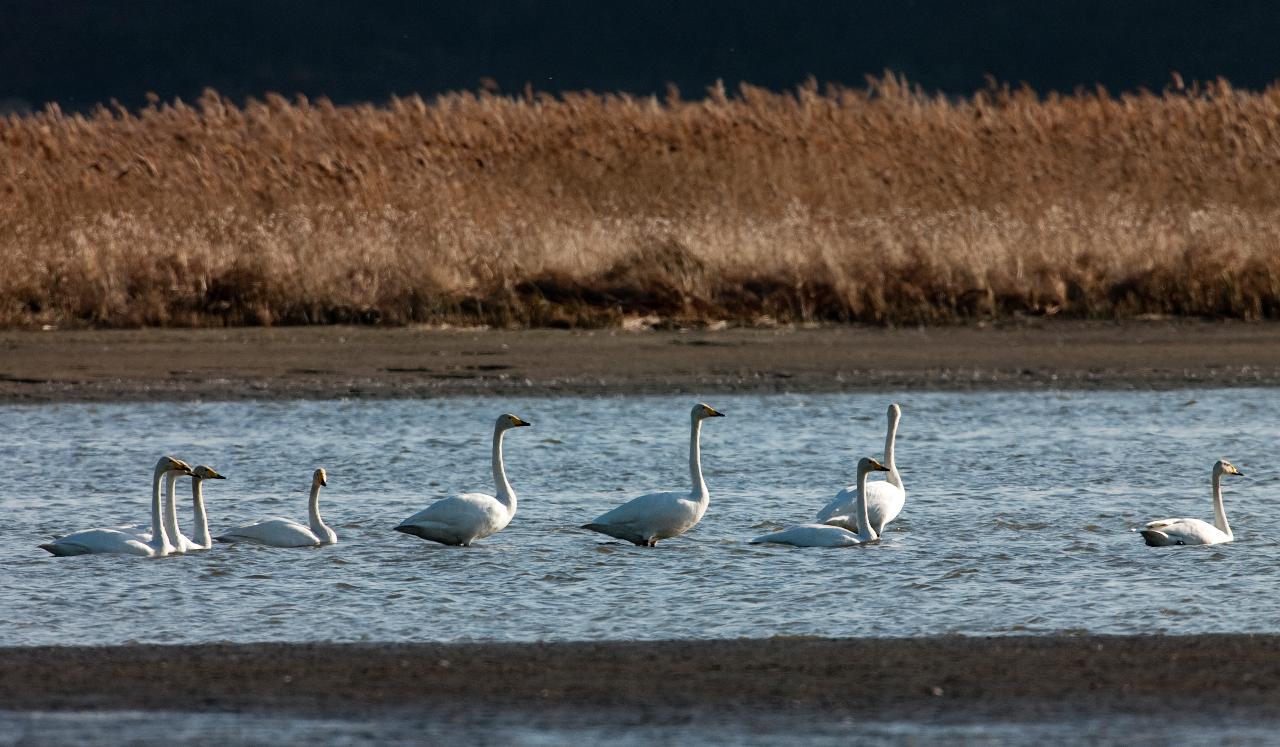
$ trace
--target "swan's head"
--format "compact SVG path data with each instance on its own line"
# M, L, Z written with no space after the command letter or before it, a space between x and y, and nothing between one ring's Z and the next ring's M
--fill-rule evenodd
M698 421L706 418L715 417L724 417L724 414L703 403L698 403L692 408L691 415L694 421Z
M179 475L193 475L193 470L186 462L169 456L163 456L157 463L155 470L158 473L176 473Z
M205 465L198 465L192 472L194 478L202 480L209 479L226 479L225 476L217 472L212 468Z
M888 420L892 423L897 423L901 417L901 408L899 404L895 403L889 405L887 412Z
M531 426L532 424L513 414L508 413L500 416L497 421L497 427L502 430L518 427L524 427Z
M1222 474L1244 476L1244 473L1240 472L1235 466L1225 459L1221 459L1215 464L1214 471L1215 474Z
M327 473L324 468L317 468L313 474L313 483L320 486L327 486Z
M858 473L864 473L874 471L889 471L888 468L879 461L870 457L863 457L858 464Z

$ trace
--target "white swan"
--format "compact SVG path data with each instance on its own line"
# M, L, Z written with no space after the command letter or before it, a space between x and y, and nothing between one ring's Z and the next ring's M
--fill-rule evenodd
M1216 462L1212 471L1212 485L1214 512L1214 523L1210 524L1202 520L1193 518L1174 518L1148 522L1140 532L1148 546L1207 545L1231 542L1234 536L1228 524L1223 504L1221 485L1222 474L1244 476L1236 467L1223 458Z
M868 474L873 471L888 471L887 467L873 458L864 458L859 461L857 471L857 481L854 516L861 528L856 534L842 527L828 524L807 523L755 538L749 544L762 544L766 543L785 544L801 547L842 547L870 542L879 538L868 518L868 507L865 499Z
M206 465L199 465L194 468L192 478L192 494L194 518L196 526L194 542L181 535L181 539L185 541L187 551L206 550L212 548L212 540L209 529L207 515L204 504L202 486L203 480L227 478Z
M884 528L899 515L905 503L905 490L895 462L895 446L897 430L901 415L901 408L897 403L889 405L887 413L888 427L886 436L884 462L888 471L887 480L868 483L866 495L868 516L872 529L877 536L883 534ZM859 532L854 504L857 492L856 486L848 486L839 492L832 501L817 514L816 522L843 527L854 532Z
M216 541L227 543L247 543L284 548L317 546L337 543L336 533L324 523L319 511L318 500L321 486L327 486L327 472L322 468L317 468L313 474L308 505L309 527L288 519L275 517L249 525L232 529L217 536Z
M444 498L404 520L394 530L446 545L468 546L476 540L495 534L507 526L517 511L517 498L508 481L503 460L502 445L505 432L511 428L531 426L529 422L509 413L497 417L492 440L491 464L497 492L496 496L479 493L465 493Z
M692 407L689 456L692 490L686 493L676 491L642 495L600 516L581 527L643 546L655 546L657 541L678 536L696 525L706 512L709 502L709 495L700 464L700 434L702 421L707 418L724 416L711 407L701 403Z
M152 516L152 527L151 538L145 541L128 532L113 528L101 528L84 530L68 534L40 547L56 556L68 556L105 553L128 554L149 557L165 556L175 551L166 533L161 505L161 478L170 475L192 475L191 467L180 460L165 456L158 461L153 472L151 512Z

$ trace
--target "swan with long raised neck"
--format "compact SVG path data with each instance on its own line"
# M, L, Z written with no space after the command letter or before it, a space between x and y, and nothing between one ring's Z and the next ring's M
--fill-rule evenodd
M905 505L905 491L900 474L896 466L895 455L896 434L901 416L901 407L895 403L888 407L887 416L888 424L885 443L885 456L883 462L887 469L886 481L868 482L866 491L867 513L871 530L878 536L883 534L885 527L899 515ZM858 512L854 509L858 490L856 484L842 489L816 516L816 522L839 526L856 533L862 531L857 523Z
M246 543L285 548L329 545L338 542L335 532L323 522L319 509L319 498L320 488L327 485L327 473L322 467L313 472L308 505L308 526L303 525L288 519L275 517L224 532L215 538L218 542L231 543Z
M165 455L157 462L153 471L151 510L151 536L147 541L119 528L100 528L78 531L39 546L56 556L67 556L108 553L153 557L169 555L175 551L166 532L161 503L161 480L169 475L192 475L192 469L186 462Z
M801 547L842 547L861 544L877 540L879 536L872 527L872 523L868 517L868 506L865 498L868 486L867 476L873 471L889 471L889 468L873 458L867 457L858 462L854 517L861 529L854 533L840 526L816 523L803 524L752 539L750 544L786 544Z
M1139 531L1148 546L1208 545L1231 542L1234 538L1224 510L1221 483L1222 475L1244 475L1226 459L1220 459L1214 465L1211 478L1214 514L1214 524L1195 518L1173 518L1149 522Z
M502 451L504 433L513 428L530 426L530 423L512 414L503 414L496 419L492 441L491 463L497 494L463 493L441 499L403 521L393 529L399 532L447 545L468 546L475 541L492 535L504 529L514 517L517 507L517 497L507 478Z
M642 495L600 516L581 527L642 546L655 546L658 541L678 536L695 526L704 515L709 504L709 496L700 461L700 437L702 422L710 417L723 417L723 414L705 404L699 403L692 408L689 450L689 460L692 488L689 492L672 491Z

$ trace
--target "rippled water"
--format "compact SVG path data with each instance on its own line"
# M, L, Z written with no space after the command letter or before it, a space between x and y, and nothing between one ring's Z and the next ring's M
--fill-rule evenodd
M724 396L709 399L729 417L707 422L702 446L712 505L698 528L655 549L634 548L575 527L639 492L685 486L688 397L475 399L418 401L19 406L0 409L0 645L224 641L405 641L677 638L794 635L861 636L1083 631L1102 633L1280 631L1280 503L1276 502L1280 391L1235 389L1131 393L1111 392L767 396ZM239 546L154 560L115 556L52 558L35 546L53 532L148 519L150 466L164 452L216 468L231 478L205 490L214 531L276 513L304 520L310 471L321 464L330 473L321 508L341 538L333 548L292 550ZM882 450L885 406L892 399L904 404L897 458L909 493L905 512L878 545L834 550L749 546L748 538L809 517L850 478L856 457ZM450 490L492 489L487 455L493 418L508 409L535 423L507 438L508 471L521 503L511 527L471 548L444 548L390 530L397 522ZM1217 457L1228 456L1248 476L1227 481L1225 501L1238 541L1219 547L1152 549L1128 530L1143 520L1178 515L1211 518L1208 471Z

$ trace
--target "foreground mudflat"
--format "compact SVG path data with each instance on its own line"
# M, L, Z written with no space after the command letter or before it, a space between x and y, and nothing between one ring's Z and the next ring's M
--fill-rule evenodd
M646 714L750 711L758 718L820 712L828 719L1021 721L1045 717L1176 714L1194 706L1202 717L1272 720L1280 703L1280 636L1207 635L1182 637L1126 636L698 641L525 644L277 644L0 649L0 700L7 710L267 710L298 715L355 715L412 708L439 710L464 720L501 710L540 711L540 718L589 720L590 714L642 709Z
M488 394L590 394L697 392L823 392L913 389L1170 388L1193 386L1272 386L1280 384L1280 325L1273 323L1128 322L1123 323L1044 322L1016 327L892 329L849 327L813 329L731 329L716 331L513 331L410 328L317 327L180 330L0 332L0 402L117 401L209 399L376 398Z

